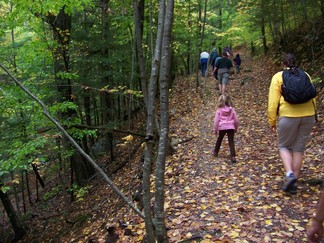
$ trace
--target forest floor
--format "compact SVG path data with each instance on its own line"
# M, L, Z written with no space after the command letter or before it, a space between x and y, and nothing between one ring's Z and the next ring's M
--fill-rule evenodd
M314 213L319 193L319 185L310 183L324 177L323 158L323 106L319 107L319 121L315 124L311 139L308 143L297 194L292 196L281 191L284 175L283 165L278 155L276 135L270 132L267 122L267 103L268 89L272 75L276 72L272 65L258 65L262 61L251 59L247 53L241 53L242 61L242 69L240 73L231 75L227 90L232 99L240 122L238 131L235 136L237 159L236 165L230 162L227 138L224 139L219 156L215 158L212 152L216 139L213 130L213 122L217 101L219 96L215 79L211 76L204 78L199 75L200 87L196 89L196 77L180 77L176 80L170 96L170 137L177 141L176 152L167 159L165 177L165 197L166 222L170 242L306 242L305 227L310 217ZM142 242L145 230L143 220L111 192L106 184L100 178L95 181L89 195L80 202L75 202L69 210L68 218L72 218L71 210L74 212L74 224L68 224L62 214L33 222L32 230L25 241L29 242ZM139 157L111 178L127 194L140 184L140 179L136 177L141 166ZM47 205L43 210L54 215L59 213ZM323 101L323 89L320 94ZM262 60L263 64L269 60Z

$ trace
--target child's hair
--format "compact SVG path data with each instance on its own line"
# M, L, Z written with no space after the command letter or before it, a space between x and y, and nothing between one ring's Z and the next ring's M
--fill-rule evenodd
M233 105L233 104L229 96L225 95L221 95L218 100L218 107L228 106L232 107Z

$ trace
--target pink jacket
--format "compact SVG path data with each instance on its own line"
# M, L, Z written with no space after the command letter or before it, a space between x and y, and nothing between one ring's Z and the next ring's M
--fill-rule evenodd
M218 108L215 114L214 121L214 131L216 134L219 130L223 130L234 129L235 131L236 132L238 128L238 120L237 115L234 108L233 107L226 106Z

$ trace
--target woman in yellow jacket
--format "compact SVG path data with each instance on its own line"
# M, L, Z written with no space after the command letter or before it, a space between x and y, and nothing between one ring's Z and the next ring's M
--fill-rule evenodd
M283 187L283 191L293 193L293 194L297 193L297 188L296 183L300 174L306 142L309 137L315 121L316 99L312 99L305 103L299 104L291 104L285 101L281 93L281 86L283 83L283 70L275 74L272 78L269 90L268 105L268 122L272 132L276 133L277 119L278 115L278 138L279 154L283 162L284 168L286 173L285 180ZM292 54L284 54L282 62L284 69L292 68L296 67L296 60Z

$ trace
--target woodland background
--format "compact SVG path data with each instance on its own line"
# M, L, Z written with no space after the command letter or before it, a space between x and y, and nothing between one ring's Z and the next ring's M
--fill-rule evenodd
M241 53L244 61L242 73L233 77L233 96L240 94L239 87L255 87L242 93L259 102L252 114L264 107L268 83L259 82L270 79L272 74L279 69L282 52L295 53L300 66L309 72L319 91L319 116L321 120L322 105L324 36L323 21L324 1L273 1L268 0L250 1L208 0L176 1L172 0L96 1L33 1L0 1L1 74L1 97L0 196L2 204L0 212L0 241L7 242L13 239L28 242L34 241L95 242L140 242L144 238L149 242L179 241L183 239L232 241L238 238L235 228L226 233L225 217L234 218L230 209L234 194L219 194L228 204L228 208L212 205L218 224L212 231L199 225L199 234L170 230L171 225L181 225L183 230L187 216L175 214L175 218L166 223L172 210L193 208L194 202L182 201L171 204L168 186L175 188L181 174L190 169L192 174L213 169L192 167L193 158L187 169L181 166L170 169L170 160L177 164L174 156L181 154L186 158L192 157L192 151L201 151L196 156L197 160L212 150L195 147L201 134L208 134L208 129L191 134L190 124L196 124L196 109L213 109L215 94L212 78L202 79L199 72L199 53L203 50L210 51L215 46L220 52L226 45ZM319 122L312 142L312 158L319 173L323 154L322 126ZM304 194L304 199L314 196L311 204L307 200L298 202L311 210L316 200L316 187ZM241 160L258 161L258 155L242 148ZM298 231L304 228L307 215L297 215L303 221L294 223ZM254 232L254 241L267 240L273 236L264 233L258 237ZM188 193L193 191L193 197L206 198L190 188L183 186L182 190ZM247 214L251 209L238 205L237 212ZM246 102L246 96L235 100L238 107ZM183 144L192 149L181 153L177 148ZM231 176L227 174L214 180L225 181ZM192 116L174 121L179 114ZM246 140L255 139L246 129ZM270 206L277 211L279 206L277 201ZM271 195L262 195L265 201L271 199ZM248 231L244 239L253 240ZM259 125L247 120L253 128ZM267 157L274 160L275 151ZM209 119L200 126L209 126ZM282 239L293 236L283 234ZM300 232L296 239L303 239ZM225 161L222 168L228 170ZM206 194L215 195L207 189Z

